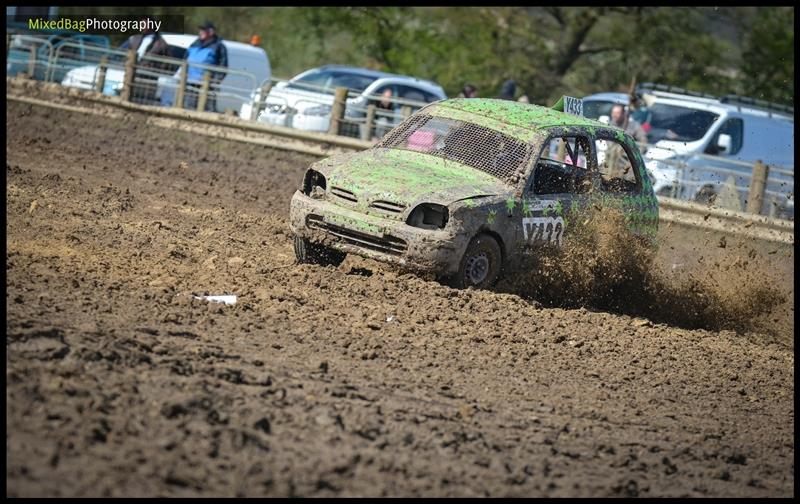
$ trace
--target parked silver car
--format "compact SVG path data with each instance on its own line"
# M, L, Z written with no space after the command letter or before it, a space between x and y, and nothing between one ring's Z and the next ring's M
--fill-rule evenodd
M336 65L328 65L303 72L290 80L276 84L267 96L264 109L256 119L260 122L291 127L298 129L323 132L328 131L335 90L338 86L350 89L345 116L350 119L364 117L366 107L385 92L390 90L396 117L391 117L391 111L385 111L375 121L384 122L386 131L400 122L399 111L404 100L410 103L413 112L430 102L446 99L445 91L436 83L416 78L361 68Z

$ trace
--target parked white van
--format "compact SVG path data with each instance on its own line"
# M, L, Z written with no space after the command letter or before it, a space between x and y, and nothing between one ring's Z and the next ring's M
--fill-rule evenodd
M662 85L648 83L636 87L645 104L630 115L647 131L648 143L644 157L657 194L701 202L717 198L725 191L731 208L745 209L753 163L759 160L769 166L769 175L762 214L794 219L794 120L792 108L736 95L717 97ZM623 93L603 93L584 97L584 116L597 119L609 114L612 104L628 105L628 95Z
M227 75L223 80L217 93L216 110L222 112L228 109L238 112L244 103L248 103L254 90L271 77L271 68L267 54L262 48L238 42L222 40L227 50L228 60ZM155 96L159 102L153 104L172 105L179 80L178 70L180 62L176 62L172 70L158 72L158 84ZM87 89L94 89L97 77L97 65L86 65L69 71L62 81L62 85ZM103 93L107 95L117 95L121 92L124 76L124 60L119 57L111 61L107 72ZM188 47L197 39L197 35L163 33L162 36L170 47L171 56L178 59L184 59Z

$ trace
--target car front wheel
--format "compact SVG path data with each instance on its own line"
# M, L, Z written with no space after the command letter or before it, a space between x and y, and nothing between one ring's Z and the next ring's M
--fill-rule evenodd
M495 239L488 235L482 234L475 237L469 244L463 257L457 275L452 279L453 286L457 288L466 288L470 287L481 288L490 288L498 280L501 270L502 256L500 247Z
M321 245L315 244L304 238L295 236L294 241L294 249L297 262L300 263L338 266L345 260L346 253Z

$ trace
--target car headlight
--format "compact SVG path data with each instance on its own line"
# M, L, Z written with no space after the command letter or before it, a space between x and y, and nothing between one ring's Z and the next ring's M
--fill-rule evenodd
M330 105L319 105L317 106L311 107L302 111L302 115L313 116L325 116L330 115L332 108Z
M414 227L433 230L444 228L449 218L449 213L447 207L436 204L424 203L417 206L410 214L407 220L407 224Z
M305 175L302 188L302 192L306 195L316 199L324 196L326 188L326 179L321 173L310 168Z

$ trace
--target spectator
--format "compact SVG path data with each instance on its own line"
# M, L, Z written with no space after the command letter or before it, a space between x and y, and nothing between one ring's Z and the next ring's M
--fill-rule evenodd
M508 79L502 83L500 94L497 97L498 99L509 100L513 101L516 90L516 84L514 80Z
M375 137L382 138L393 126L394 120L395 118L390 115L394 113L394 105L392 102L393 93L391 88L386 88L381 94L381 98L376 104L375 133Z
M477 98L477 91L476 87L470 84L468 84L463 87L461 91L457 97L460 98Z
M620 104L615 104L611 110L610 122L613 125L621 128L633 137L639 143L647 143L647 137L646 133L640 124L628 114L626 114L625 107Z
M210 20L199 27L199 36L189 47L186 54L188 63L187 86L185 108L196 109L197 103L204 74L207 69L192 64L192 63L228 67L227 51L221 37L217 36L214 24ZM216 92L226 75L225 71L212 71L208 97L205 110L216 112Z
M156 101L156 93L158 77L150 73L153 71L166 70L169 66L166 62L149 59L142 59L146 56L164 57L170 55L169 47L167 43L159 33L150 29L147 22L142 22L144 28L141 33L133 35L120 45L119 50L134 50L137 54L137 63L134 73L135 93L131 95L132 100L139 103L150 104ZM151 70L142 74L142 69Z
M391 100L393 94L391 88L387 88L387 89L383 91L381 95L381 99L376 105L377 108L390 111L394 111L394 107Z

